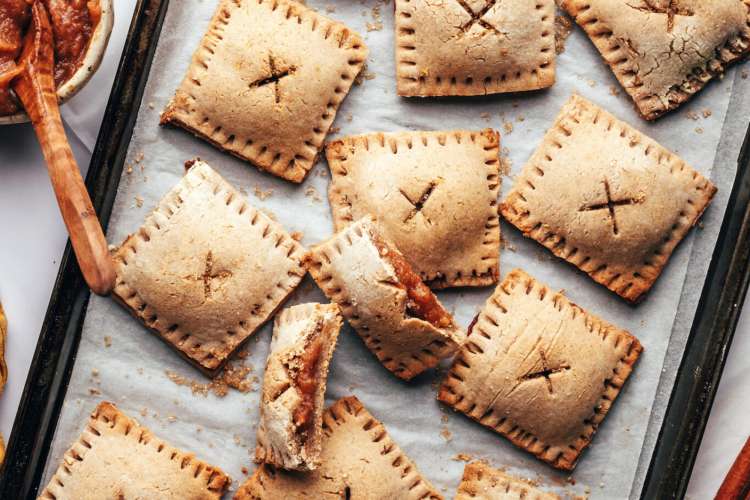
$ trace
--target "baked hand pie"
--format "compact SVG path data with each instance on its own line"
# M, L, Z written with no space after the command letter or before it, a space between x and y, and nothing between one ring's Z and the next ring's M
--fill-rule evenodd
M465 465L463 476L454 500L561 500L558 495L542 491L529 483L511 476L480 461L476 461Z
M293 182L301 182L314 164L338 109L365 61L368 51L360 36L342 24L331 20L296 2L285 0L221 0L207 32L194 55L186 76L162 115L161 122L178 125L223 150L249 161L261 169Z
M571 471L615 400L642 351L642 346L635 337L582 310L560 293L555 293L522 271L514 270L499 285L476 319L462 348L440 387L438 399L507 438L513 443L555 467Z
M418 277L395 246L383 237L372 218L365 217L336 234L332 239L312 248L305 260L306 267L328 298L340 306L345 317L384 366L398 377L407 380L436 365L440 360L453 354L462 342L464 335L455 324L453 319L430 290Z
M328 367L335 347L342 321L339 307L335 304L324 305L309 303L287 308L276 316L272 341L264 375L255 458L256 462L265 462L281 468L305 471L314 469L319 465L322 434L321 426Z
M652 120L681 105L713 79L721 76L728 65L744 57L750 49L750 4L743 0L563 0L559 3L587 33L623 87L633 99L638 110L645 119Z
M512 189L501 205L501 214L527 236L542 244L557 256L578 267L596 281L632 303L640 300L659 276L676 246L696 223L716 192L716 187L678 157L651 139L592 103L574 95L565 105L552 127L515 181Z
M220 500L232 480L220 469L195 458L193 454L176 449L155 436L147 429L121 412L111 403L101 402L93 413L83 433L65 454L59 467L38 499L45 500L120 499L162 499L183 500L187 499Z
M239 346L269 319L298 285L305 273L302 263L305 251L280 225L250 205L243 196L205 163L194 161L184 177L162 200L137 233L130 235L114 253L117 280L112 296L145 325L206 374L215 374Z
M395 20L397 85L398 94L404 96L480 95L541 89L553 85L555 80L555 0L549 0L407 0L396 0Z
M237 492L234 500L254 500L277 499L293 500L302 499L330 500L353 499L439 500L443 497L419 472L414 464L391 439L384 426L367 411L355 396L340 399L327 409L323 417L323 434L321 466L314 471L305 473L283 471L268 465L259 466L251 477Z
M497 282L499 270L500 232L497 199L500 187L499 168L499 134L491 129L479 131L415 132L381 133L346 137L328 144L326 153L332 176L329 194L335 228L339 231L352 222L368 215L375 216L382 228L385 237L396 245L425 283L434 288L466 286L486 286Z

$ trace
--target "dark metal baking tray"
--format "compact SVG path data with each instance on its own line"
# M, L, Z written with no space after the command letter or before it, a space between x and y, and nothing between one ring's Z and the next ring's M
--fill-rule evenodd
M736 177L687 343L640 497L647 499L683 498L718 386L750 278L750 128L738 159ZM36 498L45 463L75 361L89 295L69 244L66 248L9 441L5 464L0 477L0 498ZM138 0L86 180L95 207L105 228L112 209L136 118L169 0Z

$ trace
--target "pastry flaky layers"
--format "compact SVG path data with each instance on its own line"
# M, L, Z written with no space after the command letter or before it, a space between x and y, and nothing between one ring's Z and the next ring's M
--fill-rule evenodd
M445 0L438 2L427 0L395 0L396 65L398 94L404 96L480 95L533 90L552 86L555 80L555 0Z
M514 270L505 278L485 304L440 388L438 399L506 437L515 444L560 469L573 470L582 450L587 446L622 388L642 350L642 346L635 337L590 314L520 270Z
M437 500L442 498L438 491L420 474L415 465L389 436L383 424L373 417L355 397L347 397L339 400L326 410L322 421L323 433L321 463L320 467L309 473L288 472L266 465L259 466L252 476L237 492L234 500L301 499L361 499Z
M432 288L467 286L486 286L497 282L499 271L500 229L497 201L500 188L499 155L500 136L495 130L487 129L479 131L468 130L380 133L346 137L327 144L326 154L332 175L329 194L335 228L339 231L351 223L368 215L376 216L385 236L395 244L422 279Z
M716 192L716 187L677 156L637 130L587 100L574 95L564 106L552 127L515 181L514 186L501 205L501 214L525 235L539 242L557 256L580 268L593 279L629 301L636 302L653 286L676 246L696 223Z
M290 181L301 182L314 163L339 107L364 63L368 52L360 36L342 24L331 20L296 2L284 0L221 0L207 31L194 55L185 77L163 114L161 121L180 126L220 148L252 163L261 169Z
M260 410L260 420L257 434L256 461L268 463L284 469L313 470L318 466L320 461L322 430L321 425L329 362L335 347L342 321L339 307L335 304L324 305L309 303L287 308L276 316L272 341L265 371Z
M712 79L722 75L727 65L744 57L750 49L750 0L561 0L561 5L587 33L624 88L629 93L641 115L650 121L679 106L702 88Z
M205 163L194 161L182 180L163 199L137 232L126 239L113 255L117 277L113 297L146 326L204 372L214 374L237 348L271 317L300 282L305 273L301 263L305 250L282 226L251 206L243 196Z
M80 437L65 454L60 466L39 498L44 500L119 499L169 499L178 500L191 499L220 500L232 480L220 469L199 460L191 454L172 447L120 411L112 403L102 402L97 407Z
M529 483L509 475L500 470L493 468L481 461L477 461L465 465L463 476L454 500L560 500L559 496L541 490Z
M328 298L341 306L343 315L385 367L400 378L407 380L436 365L440 360L453 354L462 342L465 334L455 325L452 317L411 268L397 248L385 238L372 217L368 216L355 222L326 242L311 248L304 264Z

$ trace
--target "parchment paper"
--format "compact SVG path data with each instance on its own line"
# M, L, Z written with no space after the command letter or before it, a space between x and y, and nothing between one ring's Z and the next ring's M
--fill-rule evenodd
M735 68L680 110L650 125L641 119L585 35L576 27L558 58L557 83L548 91L474 98L406 99L395 96L392 4L366 0L361 2L310 0L307 4L362 33L371 51L362 85L355 86L340 109L331 136L378 131L496 127L502 133L503 154L513 168L501 191L508 193L514 175L520 171L567 98L575 91L599 104L673 150L704 175L712 175L721 191L704 218L705 223L681 244L645 302L631 307L503 222L502 229L507 248L501 250L501 275L519 266L555 289L563 289L575 303L636 335L647 348L635 370L572 476L555 471L494 433L436 403L436 388L448 364L409 383L399 381L385 370L348 326L342 331L328 381L327 402L354 393L385 426L426 477L449 498L453 496L465 464L455 458L459 454L486 459L512 473L539 481L542 487L568 496L587 495L591 498L624 498L638 495L689 328L736 168L736 153L744 131L747 102L734 99L731 121L725 122L731 96L747 90L749 81ZM234 479L233 492L251 472L260 393L231 391L225 397L193 395L189 386L176 385L165 371L202 382L208 381L111 300L92 296L83 330L80 348L42 483L46 484L68 446L79 435L90 412L100 400L110 400L168 442L224 469ZM300 187L276 178L217 150L181 130L158 127L158 117L182 77L215 8L215 0L173 1L167 14L128 155L129 168L125 169L109 226L108 241L116 245L137 228L162 197L182 177L184 161L199 155L230 182L247 192L251 203L272 213L290 231L302 231L306 246L329 238L333 228L327 198L328 168L322 159ZM489 288L450 290L437 294L465 328L493 290ZM261 381L271 330L269 324L247 342L248 362ZM308 276L288 304L326 300ZM716 154L723 133L723 155Z

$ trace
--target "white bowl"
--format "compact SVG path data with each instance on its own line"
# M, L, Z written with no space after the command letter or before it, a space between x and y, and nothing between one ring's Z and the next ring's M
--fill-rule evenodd
M114 16L112 0L99 0L101 11L101 17L91 38L88 49L80 66L67 82L58 88L57 93L59 101L62 104L83 88L97 70L103 58L113 28ZM0 125L14 124L28 122L29 118L24 111L12 115L0 116Z

